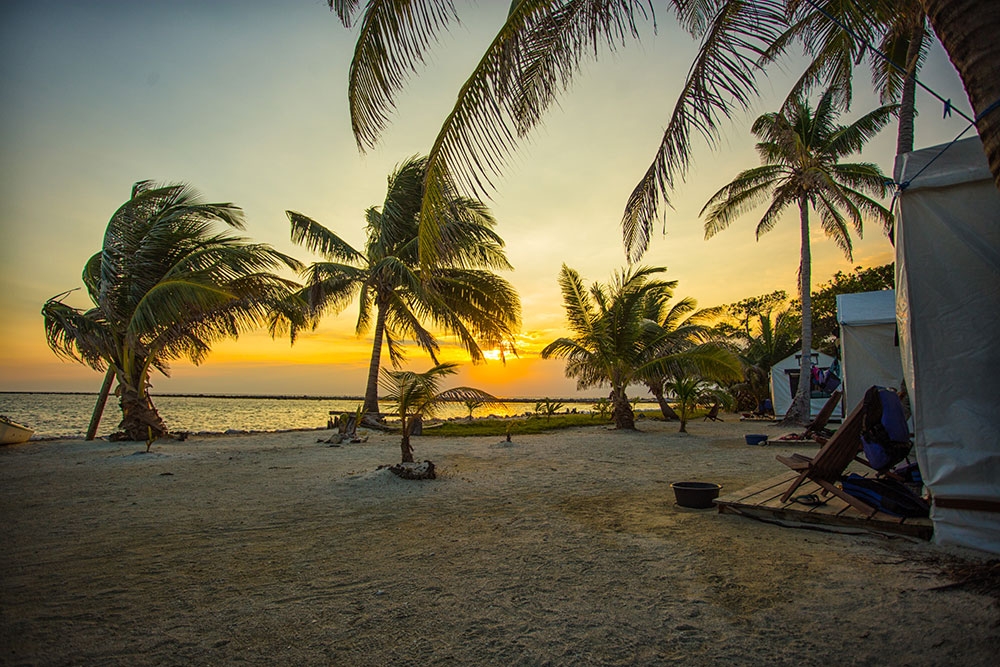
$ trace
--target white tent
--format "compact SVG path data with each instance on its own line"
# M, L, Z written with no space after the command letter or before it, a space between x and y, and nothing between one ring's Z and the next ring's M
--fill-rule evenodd
M787 413L798 386L800 371L800 365L801 353L795 353L773 366L770 372L770 385L772 402L776 416L780 417ZM834 357L812 350L812 364L824 371L828 370L834 361ZM831 394L813 391L811 401L811 416L815 416L822 409ZM842 404L835 408L831 418L835 421L843 418Z
M895 290L879 291L837 295L837 315L840 328L840 341L844 404L849 410L861 402L867 389L873 385L877 385L899 389L904 378L896 329Z
M899 198L896 231L896 309L904 372L913 410L916 453L925 484L931 492L935 542L946 544L958 544L1000 554L1000 349L996 343L1000 326L1000 194L994 184L978 136L958 142L946 150L941 146L917 151L897 157L895 179L905 185Z

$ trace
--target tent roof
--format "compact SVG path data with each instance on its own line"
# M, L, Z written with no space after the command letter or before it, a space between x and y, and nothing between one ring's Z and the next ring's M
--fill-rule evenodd
M975 136L949 144L942 144L897 156L894 171L895 182L907 184L904 192L927 188L941 188L963 183L987 180L991 181L992 177L980 138Z
M894 290L877 291L848 294L841 294L836 296L838 322L843 325L861 326L878 324L895 323L896 319Z

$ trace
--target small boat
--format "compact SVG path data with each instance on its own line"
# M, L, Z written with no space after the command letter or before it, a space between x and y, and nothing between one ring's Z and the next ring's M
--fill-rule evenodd
M13 421L6 416L0 415L0 445L23 443L29 440L34 433L33 429Z

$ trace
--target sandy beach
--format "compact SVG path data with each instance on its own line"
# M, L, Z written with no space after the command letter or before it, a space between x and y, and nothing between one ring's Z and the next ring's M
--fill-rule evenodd
M741 423L731 414L724 423L691 422L690 435L678 434L677 425L642 420L639 433L617 432L598 426L530 436L462 438L415 437L415 458L435 461L440 478L422 482L400 480L378 466L399 461L398 436L372 433L367 442L334 447L318 442L323 430L158 442L147 455L142 444L61 440L0 448L0 490L4 551L0 567L0 663L14 665L179 665L198 664L403 665L452 664L529 665L988 665L1000 650L1000 611L993 596L954 584L956 571L988 561L987 555L872 534L840 534L782 526L675 505L670 481L714 481L733 491L785 472L774 455L817 448L800 442L747 447L744 433L782 434L788 429Z

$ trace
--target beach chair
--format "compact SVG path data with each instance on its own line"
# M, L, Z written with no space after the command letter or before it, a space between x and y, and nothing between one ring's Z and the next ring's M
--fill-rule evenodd
M843 393L838 390L833 392L817 415L806 427L805 431L801 433L790 433L774 439L778 441L793 441L814 440L821 445L826 443L829 435L826 426L833 412L840 401Z
M704 417L703 421L723 421L719 416L720 406L718 403L715 403Z
M807 425L803 439L811 438L823 445L826 441L827 437L824 433L827 424L834 411L841 400L842 394L841 390L835 390L831 395L815 418Z
M831 494L840 498L865 515L870 516L877 512L874 507L842 490L837 484L849 464L856 460L867 465L867 462L858 456L862 449L861 435L863 427L863 403L859 403L832 436L812 458L799 454L788 456L776 456L777 460L798 473L781 498L781 502L786 503L804 482L811 480L821 487L824 495Z

